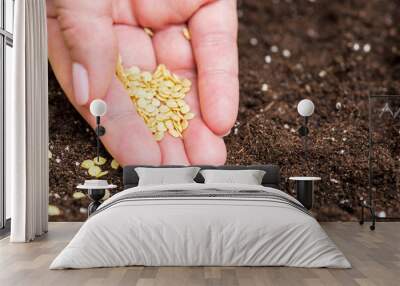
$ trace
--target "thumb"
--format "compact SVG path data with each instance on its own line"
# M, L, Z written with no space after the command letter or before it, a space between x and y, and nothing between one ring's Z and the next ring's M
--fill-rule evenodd
M55 5L56 13L65 43L69 50L72 62L72 79L74 98L78 105L84 105L96 98L101 98L105 96L114 74L117 57L117 44L113 29L112 10L112 5L111 0L78 0L74 1L68 0L56 0Z

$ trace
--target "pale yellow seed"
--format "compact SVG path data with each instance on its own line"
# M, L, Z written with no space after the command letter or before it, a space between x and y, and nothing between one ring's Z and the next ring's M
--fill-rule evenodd
M146 99L142 98L140 98L137 102L138 107L142 108L146 108L147 104L148 106L148 101Z
M106 159L100 156L99 157L95 157L93 160L94 164L99 166L104 165L107 161Z
M185 78L182 82L183 87L190 88L191 87L191 83L190 80L186 79Z
M184 98L185 94L186 93L180 92L176 93L174 93L173 96L173 98L177 99L181 99Z
M154 35L153 31L149 28L145 28L147 27L143 28L144 32L150 36L151 37L155 36Z
M164 123L163 122L159 122L157 125L157 130L161 132L163 132L167 131L167 129Z
M171 136L176 137L176 138L181 137L181 133L174 129L169 129L168 131Z
M158 121L163 121L168 119L169 118L166 114L162 113L160 113L156 115L155 119Z
M154 134L154 138L158 141L162 140L162 139L164 136L164 132L157 132Z
M85 160L81 163L81 167L87 169L91 168L90 167L94 166L95 163L91 160Z
M180 108L180 111L184 114L188 113L190 110L190 108L187 104L183 106Z
M146 90L145 94L145 98L150 100L151 99L154 97L154 92L153 92L150 90Z
M167 120L166 122L165 120L165 125L167 128L168 129L173 129L174 128L173 121L169 120Z
M171 113L170 116L171 119L175 121L179 121L180 119L180 117L174 113Z
M186 28L183 28L182 32L185 38L189 41L191 40L191 36L189 31L188 28L184 27Z
M186 102L184 100L180 99L176 100L176 101L179 107L181 107L186 105Z
M143 98L147 96L147 92L145 90L141 89L136 89L135 91L135 95L140 98Z
M190 87L183 87L181 92L185 94L189 92L190 91Z
M179 122L174 121L173 123L175 130L176 130L181 133L183 130L183 129Z
M111 168L116 169L120 168L119 167L119 164L114 158L111 163Z
M150 104L146 106L145 109L147 112L152 113L156 111L156 107L153 105Z
M167 107L169 106L163 105L161 105L159 109L160 112L165 113L169 112L171 110Z
M144 81L146 82L151 81L152 77L152 75L148 72L142 72L142 74L141 74Z
M96 178L99 178L103 177L103 176L108 174L108 171L104 171L99 173L96 175Z
M127 70L126 73L129 75L127 76L132 75L139 75L141 71L140 72L140 68L136 66L133 66Z
M86 197L84 193L80 192L74 192L73 194L73 198L76 199L81 199Z
M101 173L101 168L97 166L91 166L88 170L88 174L93 177L97 177L97 175Z
M171 108L176 108L178 106L175 100L170 99L170 100L167 101L167 106Z
M153 106L158 107L160 106L160 101L158 100L159 99L153 98L151 103L152 103Z
M61 213L60 209L56 206L52 205L48 205L48 215L51 216L57 216L61 214Z
M188 126L188 120L184 120L186 119L182 120L181 125L184 131Z
M184 119L189 120L193 119L195 116L195 114L190 112L188 114L187 112L184 116Z
M175 85L172 81L168 80L164 82L164 85L169 88L171 88L175 86Z

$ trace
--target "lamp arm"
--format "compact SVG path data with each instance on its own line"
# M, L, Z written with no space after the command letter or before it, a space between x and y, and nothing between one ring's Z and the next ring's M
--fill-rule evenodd
M99 163L100 143L100 137L104 135L106 131L104 127L100 125L101 121L100 116L96 116L96 129L95 129L97 145L97 160Z
M307 138L308 134L308 126L307 128L308 122L308 118L306 115L304 118L304 124L307 131L304 137L304 157L306 161L307 159L307 152L308 146L307 142L308 136Z

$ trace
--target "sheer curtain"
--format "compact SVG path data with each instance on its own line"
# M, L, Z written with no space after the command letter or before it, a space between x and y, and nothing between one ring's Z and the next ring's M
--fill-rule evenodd
M14 93L6 98L6 187L10 188L12 196L11 225L11 233L10 242L25 242L30 241L46 232L48 225L48 91L47 56L46 0L21 0L15 2L15 25L13 89Z

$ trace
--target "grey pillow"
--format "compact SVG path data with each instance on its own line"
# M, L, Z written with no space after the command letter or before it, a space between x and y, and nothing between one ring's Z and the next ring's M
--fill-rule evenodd
M241 184L260 185L262 184L262 180L266 172L261 170L224 170L209 169L200 171L201 175L204 177L205 183L230 183Z
M138 175L139 179L139 186L153 185L174 184L195 183L194 179L201 168L197 167L192 167L170 168L154 168L138 167L134 169Z

